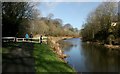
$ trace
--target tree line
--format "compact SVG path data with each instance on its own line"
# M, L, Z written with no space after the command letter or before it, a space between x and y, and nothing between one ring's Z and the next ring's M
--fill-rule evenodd
M31 31L35 34L45 34L51 36L78 36L79 34L79 30L77 28L73 28L71 24L67 23L68 24L63 24L62 20L59 18L57 18L53 19L54 15L50 13L47 17L41 17L31 21L32 25L31 24L30 31Z
M102 3L93 11L89 14L86 21L83 25L83 27L81 31L81 36L82 34L83 41L95 41L100 42L104 44L105 43L113 44L118 43L120 43L120 38L119 40L120 36L120 16L118 10L119 12L119 3L113 2L104 2Z
M40 3L32 2L2 2L2 36L16 36L17 33L20 37L24 37L25 33L29 33L27 34L33 33L34 35L38 34L42 34L52 36L79 36L79 30L77 28L73 28L71 24L67 23L68 24L63 24L62 20L59 18L57 18L53 19L54 16L51 12L48 16L44 17L43 17L38 9L36 9L36 6Z

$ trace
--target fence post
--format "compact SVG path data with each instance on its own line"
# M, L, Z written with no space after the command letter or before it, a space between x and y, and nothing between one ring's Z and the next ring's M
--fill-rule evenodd
M18 41L17 37L16 39L15 37L16 41L17 43Z
M15 36L13 42L15 42L15 38L16 40Z
M48 36L46 39L47 41L46 41L48 45Z
M40 37L39 39L39 44L40 42Z
M23 40L24 42L24 37Z

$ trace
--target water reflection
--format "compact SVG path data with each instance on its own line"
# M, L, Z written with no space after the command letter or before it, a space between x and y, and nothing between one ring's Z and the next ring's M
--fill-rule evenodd
M74 45L76 46L72 46L70 47L64 48L65 54L69 55L69 56L66 60L68 61L70 65L74 67L77 71L82 72L118 72L120 69L120 63L119 65L120 60L119 58L118 51L116 54L116 51L111 50L107 49L104 47L99 45L91 44L82 43L80 39L78 38L73 38L75 39L64 40L70 42Z

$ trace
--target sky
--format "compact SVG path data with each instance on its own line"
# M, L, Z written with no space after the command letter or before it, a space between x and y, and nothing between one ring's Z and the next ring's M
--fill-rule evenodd
M63 24L65 24L69 23L75 28L81 29L83 24L84 23L85 23L87 17L91 12L95 10L95 8L97 8L101 2L41 2L39 6L38 7L43 17L44 15L44 17L49 16L47 15L51 13L55 16L52 18L60 18L63 22Z

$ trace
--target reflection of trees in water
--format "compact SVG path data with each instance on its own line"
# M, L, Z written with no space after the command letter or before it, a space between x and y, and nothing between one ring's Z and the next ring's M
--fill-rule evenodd
M93 44L86 44L84 43L82 44L81 45L83 49L84 50L82 50L85 57L85 61L86 67L89 69L87 70L94 71L106 71L104 72L109 71L119 71L120 67L119 69L120 66L118 62L119 61L120 63L120 60L118 60L118 56L110 54L113 53L108 50L110 49L107 49L102 46L97 45Z
M72 43L62 40L58 41L58 43L59 43L61 48L66 51L70 51L70 48L74 45Z
M66 50L64 51L69 52L73 46L71 45L72 46L67 46L62 49L64 50Z
M98 45L94 43L89 44L85 43L83 43L80 41L76 39L77 40L73 39L75 40L71 39L73 40L68 41L73 43L73 46L70 46L64 47L63 51L64 50L69 53L69 52L72 53L69 51L75 47L74 44L78 44L76 45L79 47L80 44L80 48L78 48L76 48L80 50L80 56L79 55L77 59L79 60L74 59L71 60L74 60L79 61L81 65L81 66L77 64L76 63L76 67L81 68L83 68L83 70L89 72L89 71L92 72L104 72L119 71L120 69L120 63L119 65L120 60L117 58L119 57L115 52L114 54L114 50L110 50L106 48L101 45ZM81 57L84 59L80 60L78 59ZM73 54L76 55L78 54ZM76 51L75 49L74 51ZM85 65L82 65L83 64ZM82 69L81 70L82 72Z
M72 47L77 47L77 44L74 44L74 42L68 41L63 41L62 46L63 50L67 51L67 52L71 50Z

